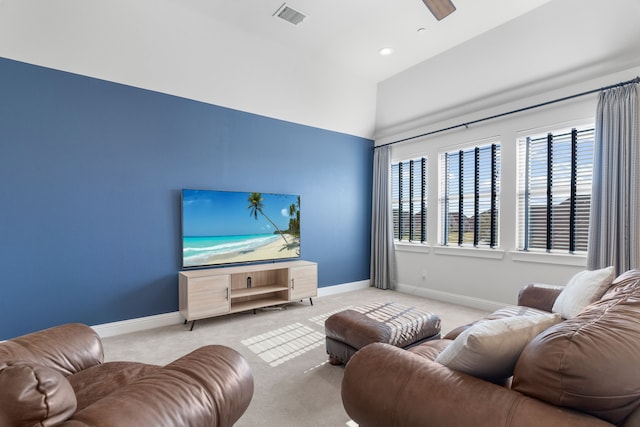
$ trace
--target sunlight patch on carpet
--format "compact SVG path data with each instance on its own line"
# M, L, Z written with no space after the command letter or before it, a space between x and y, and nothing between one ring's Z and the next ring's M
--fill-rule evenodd
M333 311L310 318L309 321L313 322L323 327L324 327L324 323L327 318L336 313L349 309L353 308L354 307L350 305L350 306L345 307L334 310Z
M306 374L318 368L319 368L328 363L328 361L325 361L311 368L304 371L303 373Z
M241 341L241 342L271 366L274 367L301 355L324 344L325 340L325 335L299 323L295 323L281 328L258 335Z

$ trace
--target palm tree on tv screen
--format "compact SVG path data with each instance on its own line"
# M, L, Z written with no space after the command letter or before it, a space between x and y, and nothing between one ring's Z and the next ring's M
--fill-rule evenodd
M289 243L283 233L271 219L265 214L263 210L264 204L262 203L264 199L260 193L254 193L250 193L248 198L249 204L247 208L250 210L250 216L253 216L257 221L259 212L262 215L274 226L278 233L283 239L288 246Z
M300 201L300 196L297 197L297 202L290 205L289 210L290 221L289 222L289 232L296 237L300 237L300 211L299 207Z

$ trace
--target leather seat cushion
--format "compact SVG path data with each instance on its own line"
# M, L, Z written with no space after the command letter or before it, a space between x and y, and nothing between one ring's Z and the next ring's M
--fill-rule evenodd
M77 400L77 412L119 389L137 379L158 371L161 367L135 362L119 362L109 362L91 367L68 377L69 382L75 391Z
M453 342L453 340L445 339L437 339L435 340L427 341L412 347L406 350L426 359L432 361L436 359L439 354Z

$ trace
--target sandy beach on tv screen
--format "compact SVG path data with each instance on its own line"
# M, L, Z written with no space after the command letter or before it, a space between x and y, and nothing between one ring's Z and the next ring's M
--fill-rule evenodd
M300 243L300 239L288 234L283 235L289 243L287 245L284 240L280 238L266 245L251 250L231 252L224 254L212 256L207 258L205 264L230 263L238 263L255 261L260 260L266 260L299 257Z

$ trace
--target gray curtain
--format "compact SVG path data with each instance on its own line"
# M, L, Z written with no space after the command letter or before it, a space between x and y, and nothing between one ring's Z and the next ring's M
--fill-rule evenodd
M587 264L588 269L596 269L613 265L618 275L638 266L640 230L638 223L639 214L638 195L638 100L636 84L628 84L600 92L596 113L594 161Z
M393 289L395 284L395 261L393 237L393 221L390 200L390 169L391 149L388 145L375 149L374 156L372 211L370 279L373 286L382 289Z

